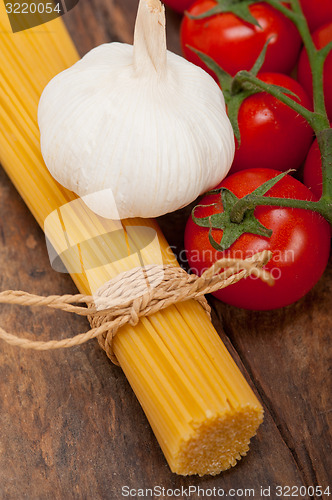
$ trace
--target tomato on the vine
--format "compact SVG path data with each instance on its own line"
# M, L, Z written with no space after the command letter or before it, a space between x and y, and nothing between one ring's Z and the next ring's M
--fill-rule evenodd
M234 161L230 173L247 168L270 168L284 171L298 168L303 162L307 154L313 139L313 134L312 130L304 118L269 94L263 92L247 97L241 105L238 116L238 120L241 137L241 145L236 150ZM300 98L289 96L307 108L311 108L310 100L300 85L293 79L286 75L274 73L263 73L258 75L258 78L267 83L281 86L287 88Z
M303 173L303 181L306 186L311 189L315 196L319 199L322 195L322 166L321 155L318 143L316 139L312 145L307 156L304 166Z
M196 0L163 0L163 3L168 6L177 11L178 12L183 12L189 8L194 2Z
M261 206L255 208L255 215L262 224L273 231L271 238L256 235L249 233L242 234L228 249L222 252L214 249L209 240L209 228L197 226L191 216L187 223L185 233L185 245L188 261L192 271L199 275L221 257L246 258L264 250L273 251L273 257L265 267L275 280L274 286L270 287L259 279L252 276L213 294L226 303L239 307L256 310L266 310L278 308L291 304L305 295L316 283L323 273L328 261L330 246L330 226L322 216L309 210L279 207ZM240 198L250 193L263 183L281 173L270 169L252 169L238 172L226 178L220 185L227 188ZM312 200L312 194L309 189L293 177L287 175L268 191L267 196ZM195 216L199 218L223 211L219 193L205 196L201 201L201 205L214 205L206 207L196 207ZM222 236L222 229L212 229L212 236L219 243Z
M262 68L262 72L273 72L290 73L296 64L301 46L301 38L294 24L280 12L264 2L259 2L249 6L250 13L258 22L260 26L256 26L242 20L232 13L222 13L202 19L194 19L184 16L181 27L181 40L183 53L188 60L200 66L212 74L188 45L208 55L213 59L226 71L233 76L240 70L247 70L251 69L262 50L267 40L271 39ZM215 0L199 0L189 8L188 13L193 16L201 15L217 5Z
M331 21L332 21L332 4L331 0L300 0L301 6L304 14L307 20L310 30L314 31L321 26Z
M298 73L298 80L303 87L312 99L313 94L313 89L312 76L308 56L305 49L303 49L299 60ZM323 77L325 102L327 111L330 121L332 121L332 50L325 60ZM321 27L312 34L312 38L318 50L324 47L329 43L332 42L332 22L331 22Z

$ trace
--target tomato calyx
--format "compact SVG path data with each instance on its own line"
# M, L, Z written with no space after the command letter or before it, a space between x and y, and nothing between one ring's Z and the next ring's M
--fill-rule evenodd
M263 196L289 172L285 172L267 181L257 188L251 193L241 199L228 189L223 187L211 191L206 194L220 194L218 201L210 205L197 205L192 212L192 219L196 225L209 228L209 241L213 248L219 251L223 251L227 249L244 233L250 233L269 238L272 236L272 231L264 226L254 215L255 206L247 208L239 214L237 207L240 200L245 200L249 202L259 196ZM222 211L209 216L200 218L195 216L195 212L199 207L217 206L222 206ZM215 240L212 231L214 229L222 229L223 233L220 243Z
M291 172L290 170L280 174L264 183L250 193L240 199L232 192L225 187L218 188L207 193L208 195L219 194L220 198L215 202L210 205L197 205L192 211L192 218L194 223L199 226L209 228L209 241L213 248L219 251L223 251L227 249L244 233L250 233L270 238L272 235L272 231L264 226L255 216L255 208L258 206L272 206L296 208L315 211L319 213L332 225L332 206L331 199L325 200L323 196L320 201L313 201L302 199L293 199L264 196L268 191L284 177ZM196 217L195 213L197 208L218 207L218 212L206 217ZM223 231L221 240L218 244L213 235L213 229L218 229Z
M257 2L257 0L216 0L217 5L207 11L195 16L186 12L185 15L192 19L202 19L216 15L222 13L232 13L244 21L257 26L261 27L259 23L255 17L250 13L249 6Z
M238 148L241 144L241 137L238 120L239 110L244 100L250 96L266 90L267 89L270 93L275 92L284 97L288 97L289 101L295 102L287 96L299 97L288 89L277 85L261 82L266 88L262 89L258 87L257 81L260 81L257 76L264 62L268 45L273 40L272 36L265 44L261 52L254 65L250 71L240 71L233 77L222 68L209 56L189 46L192 51L196 53L209 69L213 71L217 77L222 90L227 108L227 113L233 129L234 134L238 142ZM298 105L306 111L308 111L300 105Z
M220 199L223 205L224 211L207 217L199 218L195 217L195 210L203 205L198 205L193 209L192 214L193 221L199 226L209 228L209 240L212 247L219 251L223 251L227 249L244 233L251 233L262 236L271 237L273 232L267 228L258 221L254 215L254 210L247 210L241 222L237 223L232 222L231 217L231 213L232 209L239 199L232 192L225 188L221 188L217 191L220 193ZM222 237L220 243L217 242L212 233L212 229L222 229L223 231Z

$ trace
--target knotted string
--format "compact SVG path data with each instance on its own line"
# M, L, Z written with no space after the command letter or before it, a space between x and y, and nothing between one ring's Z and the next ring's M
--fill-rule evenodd
M96 337L99 343L113 363L118 364L113 349L113 340L119 329L126 324L136 326L141 317L151 315L173 304L193 299L197 300L210 316L210 308L204 295L227 287L251 275L258 277L271 286L274 283L270 273L263 269L272 256L271 251L264 251L244 260L227 258L218 260L200 276L189 274L180 267L153 265L136 268L120 274L114 279L106 283L93 295L62 295L40 296L21 291L8 290L0 293L0 303L27 306L42 306L88 317L92 329L73 337L60 340L36 341L19 337L0 328L0 338L9 344L27 349L42 350L49 350L72 347L82 344Z

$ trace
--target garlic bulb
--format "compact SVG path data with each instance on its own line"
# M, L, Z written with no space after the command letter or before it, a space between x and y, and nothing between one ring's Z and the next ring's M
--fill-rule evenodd
M159 0L140 0L135 29L134 45L115 43L104 44L92 50L78 62L52 79L43 92L39 103L38 118L41 135L41 150L47 167L57 181L80 196L93 211L106 218L153 217L173 211L186 205L222 180L230 168L234 154L234 141L232 128L226 114L223 96L218 86L206 72L182 58L166 50L164 8Z

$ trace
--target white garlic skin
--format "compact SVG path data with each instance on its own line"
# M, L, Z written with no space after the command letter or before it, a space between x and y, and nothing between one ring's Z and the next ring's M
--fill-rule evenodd
M93 193L97 194L85 199L86 204L95 212L104 217L114 219L136 217L156 217L176 210L192 202L199 195L216 186L226 175L231 165L235 151L233 131L226 114L223 96L218 86L210 76L200 68L167 50L167 71L161 76L157 71L137 72L134 65L133 46L120 43L103 44L92 50L78 62L52 79L45 89L39 102L38 119L41 135L41 151L48 169L58 182L81 197ZM113 203L107 200L113 196Z

